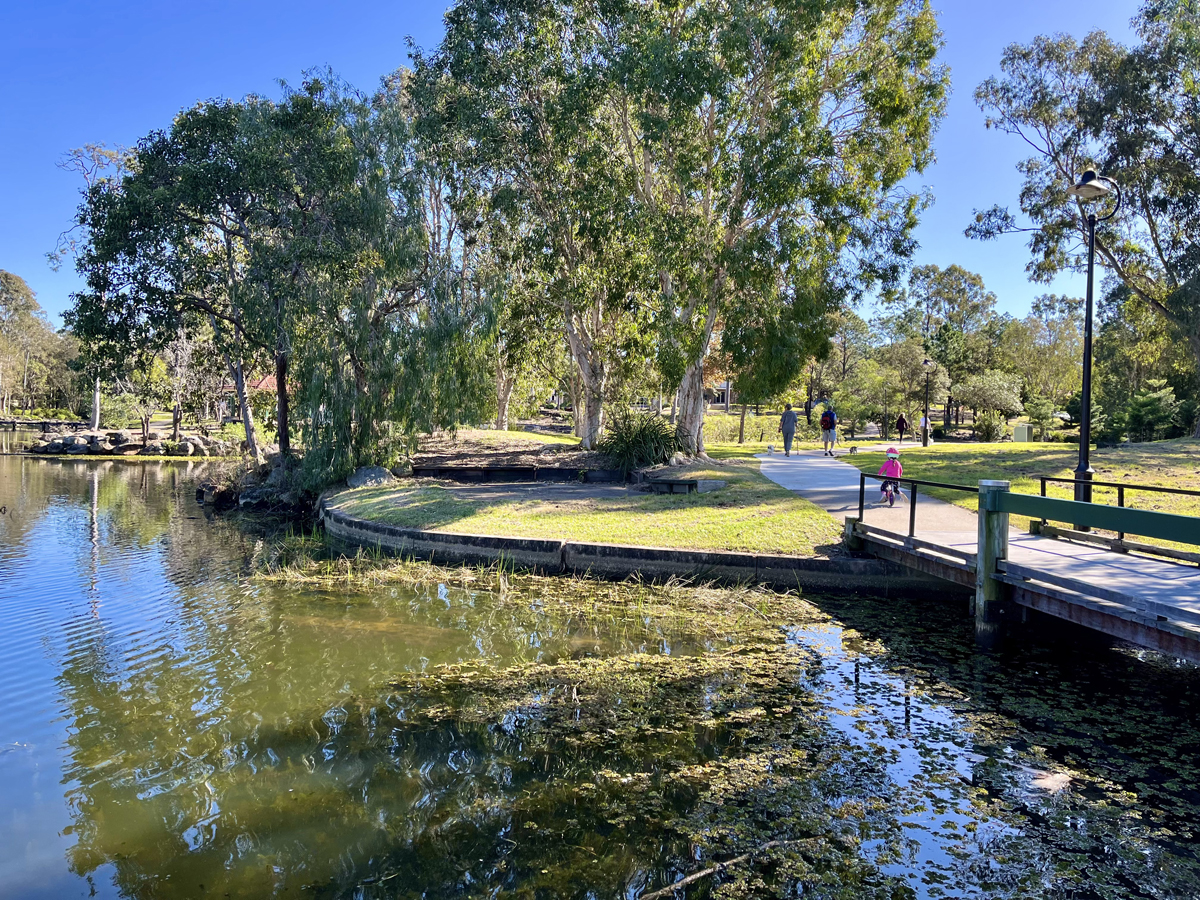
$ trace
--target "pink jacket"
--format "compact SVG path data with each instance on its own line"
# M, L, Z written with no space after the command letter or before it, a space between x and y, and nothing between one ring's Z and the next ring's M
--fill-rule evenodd
M903 468L899 461L895 459L888 459L880 468L876 474L890 478L899 478L903 473Z

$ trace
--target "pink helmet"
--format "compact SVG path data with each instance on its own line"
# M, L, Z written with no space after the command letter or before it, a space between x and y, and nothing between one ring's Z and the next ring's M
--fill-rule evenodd
M893 447L889 447L886 452L887 458L898 458L899 452Z

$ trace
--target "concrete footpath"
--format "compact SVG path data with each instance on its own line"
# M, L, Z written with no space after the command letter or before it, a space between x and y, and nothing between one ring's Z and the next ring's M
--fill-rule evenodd
M796 493L828 512L841 522L845 516L858 516L860 470L842 460L844 450L835 457L824 456L821 450L804 450L785 457L782 453L758 455L763 476ZM973 512L921 494L917 502L916 535L931 540L929 533L970 533L972 542L978 526ZM903 488L904 499L898 498L894 508L880 502L879 482L868 478L866 487L864 520L866 524L907 535L911 503L907 487ZM888 444L859 448L872 451L887 449Z

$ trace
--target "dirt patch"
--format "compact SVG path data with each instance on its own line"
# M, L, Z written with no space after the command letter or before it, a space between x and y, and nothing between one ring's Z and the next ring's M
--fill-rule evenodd
M612 468L609 459L602 454L581 449L578 445L566 443L546 443L533 434L528 436L510 432L461 430L454 435L446 433L422 438L418 452L412 458L415 467L496 467L529 466L594 470Z

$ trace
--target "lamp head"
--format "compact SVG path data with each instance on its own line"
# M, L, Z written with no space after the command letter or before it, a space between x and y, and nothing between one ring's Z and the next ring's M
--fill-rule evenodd
M1111 180L1097 174L1095 170L1090 169L1085 171L1078 182L1066 190L1069 194L1083 200L1092 200L1106 196L1112 191Z
M927 358L923 362L923 367L927 372L931 371L936 367L936 363L931 360Z

